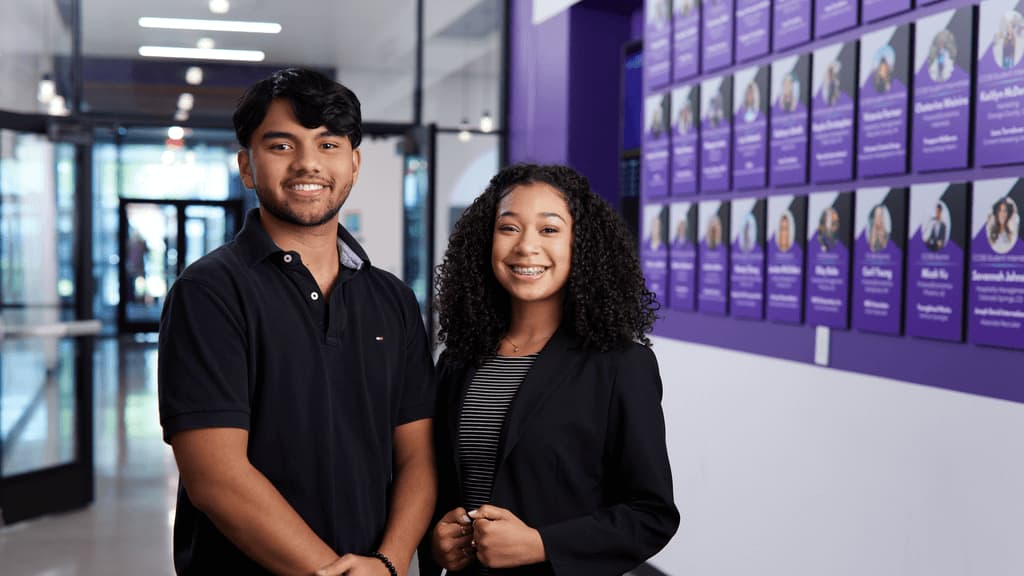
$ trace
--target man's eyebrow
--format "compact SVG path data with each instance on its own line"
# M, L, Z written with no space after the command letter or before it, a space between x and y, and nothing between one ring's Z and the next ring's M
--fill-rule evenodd
M295 135L289 132L281 131L271 131L263 134L261 138L262 140L281 139L288 139L295 140ZM317 138L336 137L343 137L344 135L332 130L325 130L317 135Z

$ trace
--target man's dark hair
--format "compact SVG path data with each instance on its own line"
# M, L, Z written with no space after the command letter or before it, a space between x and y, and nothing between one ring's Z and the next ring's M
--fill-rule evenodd
M286 68L278 71L250 87L239 100L233 119L237 139L242 148L249 148L252 134L264 119L273 99L284 98L288 100L300 124L311 129L324 126L334 133L348 138L354 150L360 145L362 134L360 102L351 90L318 72L301 68Z
M476 364L486 356L495 353L500 339L510 326L510 297L495 277L491 265L492 243L498 203L518 186L536 183L548 184L560 192L566 201L573 221L573 240L570 272L565 291L562 323L572 330L585 348L608 350L632 341L650 344L647 334L652 328L659 305L651 291L647 289L636 252L636 246L623 221L610 205L591 190L587 179L568 167L519 164L502 169L455 224L443 262L436 270L435 284L439 321L438 340L446 344L446 352L455 363Z

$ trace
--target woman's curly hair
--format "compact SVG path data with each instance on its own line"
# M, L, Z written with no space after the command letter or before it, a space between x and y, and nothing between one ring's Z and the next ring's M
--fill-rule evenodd
M476 364L484 357L496 353L500 339L510 327L510 298L494 276L491 266L492 241L497 209L501 200L517 186L536 183L546 183L563 193L573 220L571 268L565 289L562 324L571 328L583 346L605 351L634 340L650 346L647 335L654 323L659 306L653 293L647 289L632 238L621 219L611 206L591 190L587 179L568 167L553 165L516 164L501 170L455 224L443 262L437 267L435 279L436 307L439 312L439 341L445 344L450 358L457 363Z

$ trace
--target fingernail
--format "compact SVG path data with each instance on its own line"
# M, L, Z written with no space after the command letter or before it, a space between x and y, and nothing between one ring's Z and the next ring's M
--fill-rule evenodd
M471 517L475 518L478 512L478 510L473 510L468 512L468 516Z
M462 517L462 521L466 523L471 523L472 521L472 519L467 515L463 515Z

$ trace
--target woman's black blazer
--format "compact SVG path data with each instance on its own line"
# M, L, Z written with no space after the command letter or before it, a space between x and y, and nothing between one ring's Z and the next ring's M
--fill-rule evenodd
M655 356L649 348L634 343L606 352L581 348L565 326L555 334L537 358L511 405L502 429L490 504L508 509L541 534L549 562L503 572L509 574L610 575L629 571L663 548L678 528L679 514L673 502L671 473L666 448L664 419L661 405L662 385ZM439 482L438 507L434 519L463 504L456 444L457 424L464 396L476 369L452 364L444 353L438 364L439 387L435 427ZM428 547L420 551L422 574L437 574Z

